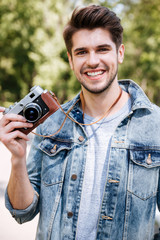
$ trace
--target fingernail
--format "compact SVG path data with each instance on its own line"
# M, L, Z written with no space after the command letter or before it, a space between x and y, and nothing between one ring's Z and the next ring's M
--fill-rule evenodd
M6 109L4 107L0 106L0 111L4 111Z

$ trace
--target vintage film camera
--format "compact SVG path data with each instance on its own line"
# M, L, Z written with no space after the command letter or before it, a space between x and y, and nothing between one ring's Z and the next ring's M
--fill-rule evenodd
M32 87L29 93L23 99L18 102L15 103L8 108L5 109L4 114L12 113L21 115L25 117L27 121L33 123L33 127L31 128L24 128L18 129L22 132L26 134L30 133L30 132L40 124L44 122L49 116L59 109L59 105L57 99L53 93L46 90L44 90L39 86L36 86Z

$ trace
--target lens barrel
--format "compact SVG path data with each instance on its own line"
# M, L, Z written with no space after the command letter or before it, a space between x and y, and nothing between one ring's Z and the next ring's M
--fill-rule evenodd
M26 105L23 110L23 114L27 121L30 122L34 123L35 122L40 118L42 114L42 110L40 106L38 104L34 103L30 103Z

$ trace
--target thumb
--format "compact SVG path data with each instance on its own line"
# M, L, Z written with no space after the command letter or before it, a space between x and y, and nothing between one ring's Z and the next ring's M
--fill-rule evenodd
M4 112L5 110L5 108L0 106L0 112Z

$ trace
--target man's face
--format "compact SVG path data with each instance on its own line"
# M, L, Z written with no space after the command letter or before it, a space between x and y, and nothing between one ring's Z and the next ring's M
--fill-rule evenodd
M88 91L92 93L100 93L105 91L117 78L118 64L123 62L124 51L124 47L122 44L117 51L115 43L112 40L109 31L101 28L97 28L90 30L84 29L80 30L73 35L72 38L73 47L72 48L72 56L68 54L70 65L82 87L82 89L84 88Z

